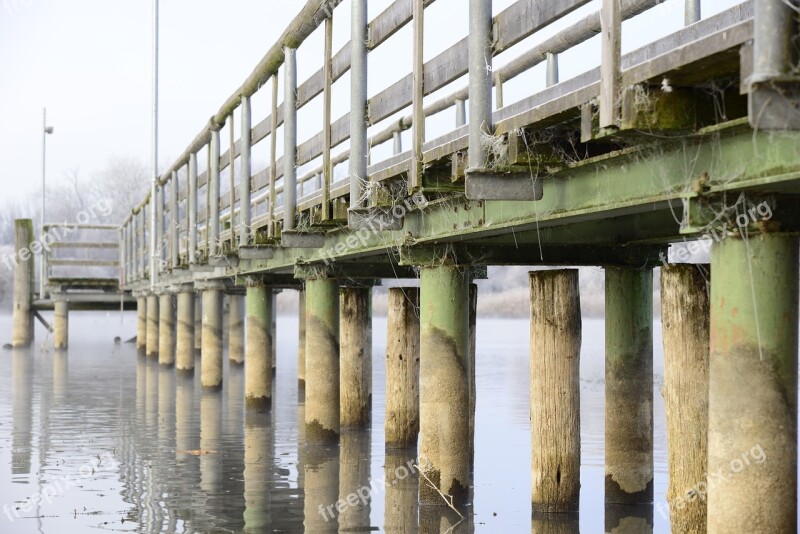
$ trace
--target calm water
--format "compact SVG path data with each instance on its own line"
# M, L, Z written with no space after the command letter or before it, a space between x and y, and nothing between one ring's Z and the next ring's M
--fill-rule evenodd
M412 475L400 480L391 473L414 456L413 450L385 456L383 443L385 318L374 319L374 414L371 433L344 435L338 449L306 450L296 423L303 420L303 405L298 405L296 378L297 320L293 317L278 318L278 367L272 417L245 416L243 408L244 379L242 369L226 369L224 390L218 395L202 394L197 373L193 379L181 379L138 356L133 345L114 346L113 336L131 337L135 331L135 314L73 313L71 319L71 346L67 354L40 349L46 333L37 326L37 348L0 354L0 533L166 532L303 532L305 522L311 532L337 532L336 520L326 521L318 511L361 487L384 479L394 483L375 491L367 506L351 506L340 520L342 530L408 532L417 515L413 491L419 481ZM452 532L531 532L528 330L527 320L479 320L477 338L477 399L473 519L459 524ZM603 479L604 432L603 321L584 320L582 360L582 448L580 532L604 532ZM664 502L666 485L665 418L660 390L662 371L660 324L654 326L655 392L655 492L657 502ZM448 515L422 518L424 532L443 532L456 521ZM0 317L1 342L10 340L10 317ZM656 512L654 532L668 532L668 522ZM537 525L537 532L572 532L560 526Z

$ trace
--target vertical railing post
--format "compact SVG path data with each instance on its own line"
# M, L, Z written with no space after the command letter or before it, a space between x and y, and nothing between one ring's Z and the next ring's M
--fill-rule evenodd
M251 177L252 173L251 158L251 121L252 123L250 98L242 95L241 108L241 145L240 168L240 206L239 223L240 227L239 236L239 245L244 246L248 245L250 241L251 213Z
M167 249L168 236L167 215L167 206L166 183L159 185L158 192L158 232L159 230L158 239L159 252L157 260L159 263L158 271L159 273L165 270L168 250Z
M399 155L402 151L402 139L400 130L393 132L393 155Z
M492 133L491 97L493 51L492 46L492 0L470 0L469 11L469 103L470 101L468 167L474 169L486 167L486 152L483 148L483 137Z
M455 99L456 119L456 128L464 126L466 123L466 105L464 99Z
M277 130L278 120L277 116L278 110L278 90L279 84L277 72L272 78L271 113L270 144L269 188L268 221L268 237L272 239L275 235L275 222L276 186L277 168L276 170L277 158Z
M284 50L285 55L284 70L285 83L284 94L284 174L283 178L284 188L284 221L283 230L295 230L295 223L297 178L296 173L297 131L297 107L296 103L297 79L296 50L287 46Z
M219 129L213 129L211 133L211 140L209 148L210 160L208 171L208 176L209 198L207 223L208 247L208 254L209 258L216 256L219 252L219 223L220 215L219 211L220 199L220 174L219 170L220 154L220 138Z
M603 0L601 11L601 79L600 102L599 108L600 114L599 128L617 128L617 115L618 99L620 92L620 66L621 44L621 19L620 0Z
M322 190L321 217L323 221L331 219L330 196L330 188L332 180L331 148L332 96L332 46L333 20L332 15L325 22L324 66L323 119L322 182ZM351 111L351 129L354 114L358 114L354 107ZM354 172L352 156L350 170L352 176ZM351 155L354 153L351 144Z
M235 182L235 132L234 134L235 122L234 115L232 112L229 118L229 202L230 206L229 219L230 237L231 249L235 248L236 227L235 208L236 193Z
M553 53L548 52L546 58L547 56L547 63L546 86L550 87L559 83L559 78L558 55Z
M701 0L685 0L685 25L688 26L692 24L701 20Z
M423 145L425 137L425 119L423 106L424 92L424 63L423 59L424 37L424 0L413 0L413 67L412 118L412 152L411 171L409 175L410 180L408 185L409 192L419 189L422 184L423 162Z
M170 233L170 249L171 255L170 260L172 269L176 269L179 265L179 241L180 221L178 215L178 175L177 171L173 171L170 186L170 223L169 227Z
M368 165L367 164L368 149L367 138L367 109L368 89L367 85L368 63L367 36L367 0L352 0L351 7L351 77L350 146L350 209L363 207Z
M189 155L188 176L187 215L188 219L187 230L187 236L188 242L187 247L188 263L193 264L196 260L198 231L197 230L197 206L198 202L197 191L197 154L193 152Z

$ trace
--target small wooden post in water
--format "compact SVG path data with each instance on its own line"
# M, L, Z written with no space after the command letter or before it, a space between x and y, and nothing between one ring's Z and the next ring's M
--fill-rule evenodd
M147 304L146 308L147 314L146 356L155 358L158 354L159 338L159 297L154 294L149 294L147 298Z
M140 293L137 297L137 333L136 342L137 352L140 354L145 354L146 348L147 326L147 297Z
M14 302L12 344L15 348L27 347L32 343L34 330L33 299L34 273L34 260L29 247L33 239L33 224L31 219L15 220L15 261L13 298Z
M306 305L305 290L301 288L298 292L299 297L298 304L299 330L298 353L298 368L297 372L298 376L298 383L301 390L305 387L306 359L305 347L306 339Z
M341 287L340 292L340 421L342 428L368 428L370 419L372 392L372 324L371 287Z
M580 486L580 383L579 378L581 339L581 316L578 270L545 270L530 272L530 385L531 407L532 489L532 513L578 512Z
M663 267L661 271L661 295L664 360L664 382L662 391L666 408L669 476L667 491L667 508L660 502L655 508L662 516L669 517L673 532L706 532L706 499L698 497L696 485L706 483L708 452L709 342L709 270L707 265L678 264Z
M222 285L212 284L203 289L202 318L201 380L202 387L207 390L219 390L222 386L222 359L223 355L222 334Z
M69 305L65 297L62 295L53 294L54 301L54 346L55 350L64 350L68 348L68 323Z
M419 335L419 289L412 287L389 288L388 295L388 322L386 365L386 395L385 444L387 449L416 447L419 430Z
M274 312L271 288L265 285L257 278L247 280L246 309L246 338L245 342L246 354L245 380L246 384L245 400L247 409L252 411L265 412L271 410L273 338L271 325Z
M244 324L245 320L244 309L244 296L239 294L230 294L229 299L229 362L236 365L243 365L245 360L245 339Z
M173 294L166 292L160 295L159 300L159 344L158 353L160 365L167 367L174 367L175 360L176 338L176 312Z
M177 332L176 363L177 373L190 374L194 373L195 329L195 298L193 284L183 284L177 297Z

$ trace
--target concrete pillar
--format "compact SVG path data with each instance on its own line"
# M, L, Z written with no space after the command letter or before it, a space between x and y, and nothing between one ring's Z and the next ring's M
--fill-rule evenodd
M221 389L223 372L222 367L223 350L222 337L222 296L222 288L218 286L212 286L203 290L202 317L201 382L204 389Z
M707 265L678 264L661 267L661 297L664 362L664 382L662 392L665 402L667 425L667 448L669 472L667 491L667 506L659 502L656 508L665 519L669 517L673 532L706 532L706 498L698 498L692 487L706 479L708 444L709 347L710 340L709 321L709 271Z
M246 386L245 399L247 410L266 412L271 409L272 373L272 349L273 341L271 327L273 313L272 304L272 289L258 282L248 283L246 298L246 359L245 374Z
M146 296L139 295L137 298L137 338L136 340L137 352L141 354L145 354L146 348L147 322L147 309L146 311L147 300Z
M306 354L307 358L305 404L306 441L310 444L334 443L338 441L340 430L339 331L339 293L337 280L328 278L308 278L305 283L306 293Z
M419 289L413 287L401 288L389 288L388 295L386 378L385 444L387 449L416 447L419 430L419 368L420 364L419 329Z
M12 345L16 348L28 347L33 341L34 330L33 301L34 271L34 260L29 247L34 240L33 225L30 219L15 220L15 253L16 266L14 270L13 303L13 318Z
M372 395L372 324L371 287L341 287L340 293L340 423L343 428L368 428L370 419Z
M277 295L281 291L273 289L270 293L272 314L271 315L271 334L273 342L272 344L271 365L271 369L273 377L276 375L277 355Z
M194 291L190 284L188 287L182 287L177 297L177 332L176 355L176 369L179 374L194 374L195 328L195 296Z
M581 318L578 270L544 270L529 273L530 283L530 375L532 478L532 510L534 514L578 512L580 485L580 380Z
M199 297L195 294L194 305L194 347L196 356L201 354L202 344L202 296Z
M54 346L55 350L64 350L68 348L68 323L69 305L64 297L58 297L54 296L55 300L54 305L54 322L53 326L54 332Z
M302 289L298 292L299 296L299 332L298 355L298 381L299 387L304 388L305 384L306 360L305 348L306 340L306 313L305 290Z
M653 503L653 403L652 317L652 270L627 267L608 267L606 271L605 294L606 363L605 374L606 404L605 437L605 499L607 503L622 504Z
M147 312L146 356L155 358L158 354L159 336L159 300L158 296L154 294L150 294L147 298L147 304L146 308Z
M430 486L432 482L444 495L449 495L455 507L467 504L470 484L469 421L469 382L467 374L469 354L469 270L452 265L422 266L420 284L420 496L420 504L446 506L441 494Z
M469 359L467 371L469 384L469 441L470 473L474 472L475 417L476 401L476 346L477 316L478 284L471 283L469 297Z
M176 322L175 324L176 312L174 298L171 293L162 293L159 298L159 338L158 353L160 365L167 367L174 366L175 362L176 338Z
M708 497L707 520L709 532L795 532L797 527L797 446L798 244L796 235L764 234L745 240L731 237L713 244L711 259L709 428L708 439Z
M240 365L244 364L245 349L244 314L244 295L232 294L229 297L229 361L233 364Z

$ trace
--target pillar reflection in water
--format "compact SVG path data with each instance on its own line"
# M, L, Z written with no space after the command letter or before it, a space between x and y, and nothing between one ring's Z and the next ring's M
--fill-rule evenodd
M154 435L157 433L158 419L158 399L159 381L158 374L159 370L158 365L158 361L148 357L146 364L145 424L147 429L147 435Z
M273 453L273 428L271 420L271 414L249 411L245 414L244 439L244 498L245 506L244 515L244 533L259 533L272 530L272 516L270 503L272 482L271 474Z
M653 505L649 504L633 505L625 505L605 503L605 532L608 534L652 534L653 530Z
M54 401L62 401L66 398L68 390L68 354L64 351L57 351L53 353L53 391ZM138 364L137 362L137 393L138 391Z
M325 533L338 533L338 513L335 506L339 498L339 482L340 468L338 446L329 446L314 445L306 447L304 462L304 523L306 532Z
M339 484L339 501L347 503L339 514L339 528L344 531L367 530L370 525L370 505L373 489L370 478L371 452L371 441L370 428L362 430L344 430L340 437L339 466L340 479Z
M578 513L534 513L532 517L531 528L531 534L580 534Z
M175 397L176 393L175 374L172 368L159 366L158 373L158 440L159 446L163 451L172 449L175 432Z
M222 477L221 458L220 454L222 445L221 441L222 429L221 413L222 409L222 398L219 392L205 390L202 394L200 405L200 448L199 452L200 464L200 488L204 494L206 503L205 512L212 517L217 517L224 512L224 505L220 498Z
M12 437L12 475L25 475L31 472L32 411L33 399L32 379L33 373L33 353L29 350L18 349L13 351L12 362L12 386L13 390L12 405L12 418L13 422Z
M180 463L189 462L191 458L191 451L195 450L198 446L193 426L194 382L192 377L182 376L178 375L176 381L175 427L176 445L176 460Z
M418 517L418 474L413 466L416 462L417 452L415 447L408 449L386 449L384 465L385 495L384 530L388 533L397 533L418 532L419 528Z

